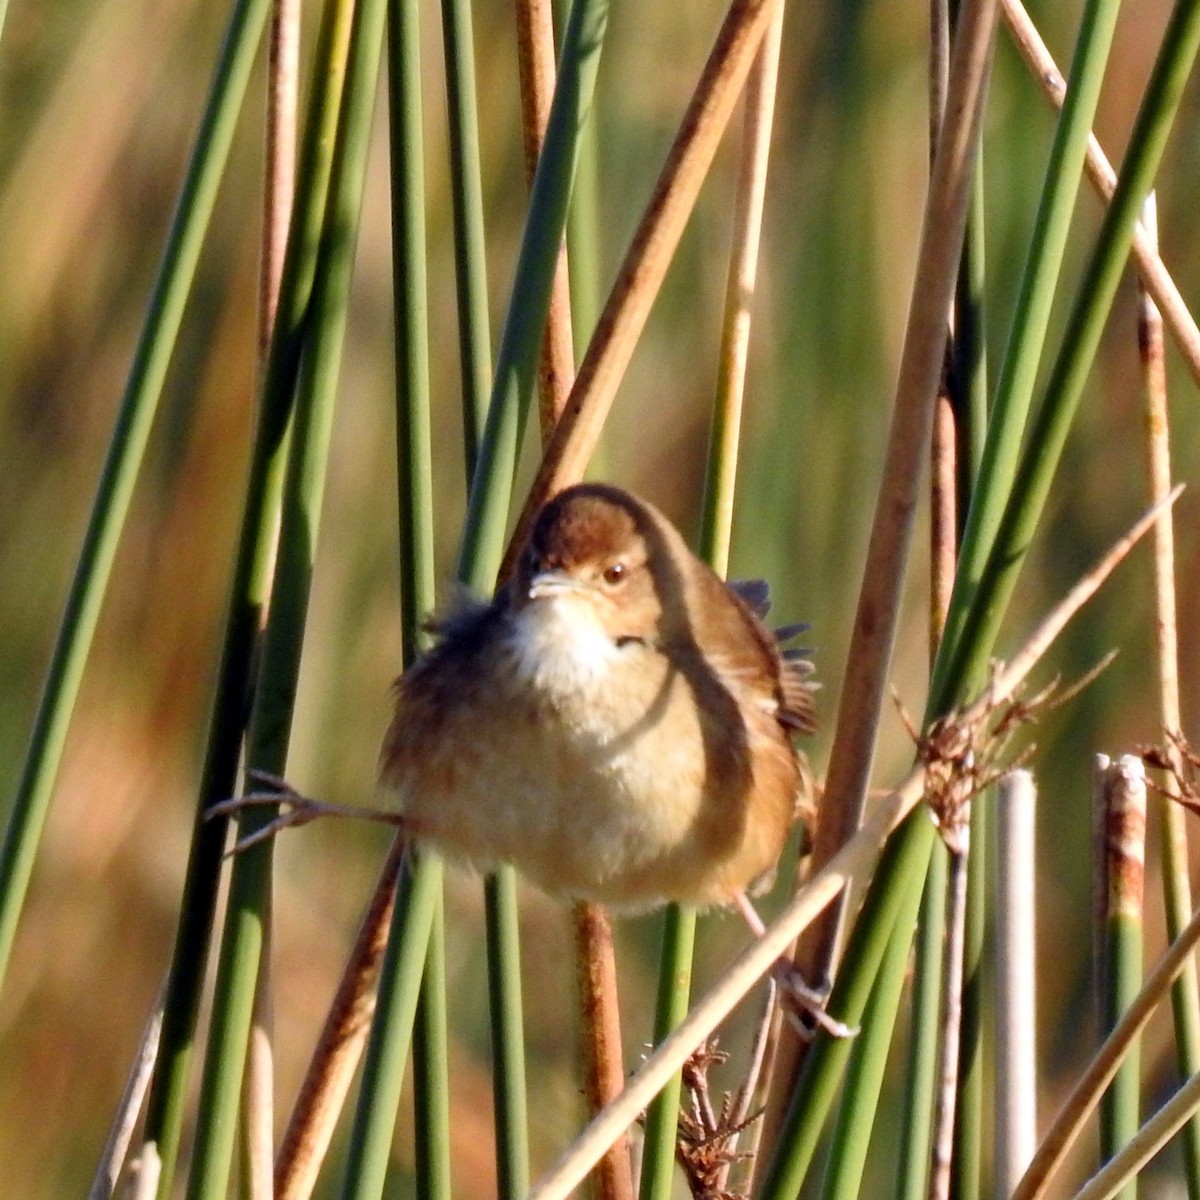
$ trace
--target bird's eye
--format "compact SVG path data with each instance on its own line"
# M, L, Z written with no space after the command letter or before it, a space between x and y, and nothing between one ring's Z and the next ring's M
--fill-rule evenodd
M615 562L608 566L603 573L604 582L610 585L615 585L622 582L626 578L627 572L626 566L620 562Z

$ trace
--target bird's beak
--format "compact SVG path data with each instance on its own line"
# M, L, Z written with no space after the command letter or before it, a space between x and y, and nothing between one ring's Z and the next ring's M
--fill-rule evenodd
M539 573L530 580L527 596L529 600L553 597L586 590L586 585L561 570L547 570Z

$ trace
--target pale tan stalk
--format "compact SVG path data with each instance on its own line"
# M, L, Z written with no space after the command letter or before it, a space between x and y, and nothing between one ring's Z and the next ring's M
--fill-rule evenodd
M1037 795L1033 777L1027 770L1014 770L1001 779L998 789L998 819L996 859L995 1006L996 1100L995 1195L1005 1197L1011 1194L1035 1153L1037 1132L1036 1011L1036 973L1035 824Z
M1200 938L1200 914L1198 910L1176 940L1166 950L1148 977L1141 991L1109 1035L1061 1107L1013 1195L1011 1200L1036 1200L1046 1194L1053 1176L1086 1124L1126 1053L1141 1032L1156 1006L1162 999L1192 955ZM1187 1120L1194 1107L1180 1119ZM1128 1147L1113 1163L1124 1157Z
M711 566L724 577L728 572L751 327L776 97L785 7L778 2L746 82L743 137L735 201L733 237L725 293L712 432L710 436L705 503L706 558ZM769 1086L771 1065L784 1025L790 1030L790 1023L777 1020L773 986L755 1039L749 1070L740 1090L738 1108L729 1122L735 1127L745 1122L760 1091ZM755 1162L764 1124L758 1120L742 1136L735 1134L725 1147L730 1156L719 1177L716 1187L725 1189L739 1146L751 1165Z
M1153 501L1166 494L1171 485L1170 427L1162 315L1143 282L1139 287L1138 342L1142 368L1148 496ZM1178 664L1179 656L1173 520L1157 526L1152 537L1155 605L1155 629L1160 721L1164 730L1182 730ZM1169 803L1159 806L1159 829L1167 939L1178 937L1192 907L1186 813L1179 804ZM1200 984L1194 959L1186 965L1173 988L1173 1008L1178 1062L1181 1075L1190 1075L1200 1068ZM1184 765L1179 745L1168 736L1163 745L1172 768L1160 782L1169 797L1177 798ZM1200 1122L1184 1132L1184 1171L1193 1182L1200 1149ZM1153 192L1147 197L1141 222L1149 247L1158 251L1157 197Z
M163 993L161 990L143 1032L136 1058L111 1127L110 1132L88 1195L88 1200L110 1200L114 1193L146 1096L157 1058L163 1019Z
M778 3L746 83L742 152L735 198L732 246L724 300L716 388L715 411L708 460L706 527L711 540L707 548L707 562L722 576L727 574L734 508L735 484L746 382L753 303L755 292L785 4Z
M942 1011L939 1034L937 1091L934 1118L932 1156L928 1194L931 1200L948 1200L951 1186L951 1173L959 1079L969 849L970 845L970 804L955 818L953 838L948 838L949 864L947 879L946 931L941 967L942 989Z
M1109 1200L1118 1193L1125 1184L1137 1174L1200 1108L1200 1072L1189 1078L1172 1097L1106 1165L1075 1195L1075 1200Z

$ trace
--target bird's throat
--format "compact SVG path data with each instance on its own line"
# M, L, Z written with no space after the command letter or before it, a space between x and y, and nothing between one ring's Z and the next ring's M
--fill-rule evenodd
M544 598L527 604L512 615L508 639L516 673L525 683L551 698L576 697L607 685L624 656L618 641L601 625L592 606L586 600L571 596Z

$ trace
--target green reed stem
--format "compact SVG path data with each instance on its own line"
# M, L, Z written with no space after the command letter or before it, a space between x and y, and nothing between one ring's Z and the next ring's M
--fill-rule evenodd
M660 1043L686 1016L690 997L691 977L696 927L696 911L671 904L664 913L663 940L659 971L659 984L654 1027L654 1042ZM681 1084L681 1077L677 1072L648 1108L644 1135L639 1200L669 1200L672 1190Z
M946 926L947 853L935 842L922 894L913 973L912 1016L896 1181L897 1200L923 1200L927 1196L937 1075L937 1053L942 1005L942 947Z
M459 560L459 577L480 594L492 589L502 552L514 466L529 405L536 389L538 360L558 253L565 231L568 208L579 151L580 132L590 110L608 15L609 0L573 0L566 24L553 99L542 151L531 187L529 209L517 264L509 308L499 347L485 430L471 487L468 515Z
M79 688L117 548L195 270L269 8L268 0L238 0L231 14L199 130L150 299L62 619L0 851L0 986L4 978Z
M493 1068L492 1082L495 1111L498 1193L502 1200L517 1200L529 1189L528 1123L520 966L519 927L515 869L505 864L485 880L485 899L488 954L488 982L491 1020Z
M401 875L394 917L381 969L377 1013L364 1060L360 1098L350 1136L345 1174L340 1193L341 1200L374 1200L383 1194L404 1070L421 988L422 968L427 959L443 876L441 860L435 856L426 863L411 861ZM392 1014L391 1019L379 1020L383 1013Z
M957 578L943 639L952 648L961 635L967 609L974 600L1008 495L1007 482L1013 476L1028 415L1074 205L1082 177L1084 162L1120 0L1087 0L1070 70L1070 83L1055 134L1015 310L1012 329L1001 367L978 472L979 482L968 511Z
M298 167L296 199L281 282L275 329L265 374L204 768L199 791L196 824L184 883L180 921L168 980L160 1054L147 1105L145 1143L156 1146L161 1165L159 1195L170 1194L215 910L228 820L204 820L205 809L233 793L255 646L266 609L275 550L290 418L299 364L304 317L310 301L349 40L351 0L342 0L326 8L318 35L314 97L306 123Z
M883 1079L906 976L910 946L906 939L894 938L886 949L882 969L870 996L861 1034L854 1039L846 1072L844 1097L832 1135L828 1169L823 1182L822 1195L830 1200L859 1194L877 1108L882 1092ZM915 922L923 894L914 888L908 891L898 917L897 928L908 928ZM915 1175L921 1180L927 1176L927 1164L910 1163ZM937 1011L936 1004L932 1015L936 1033ZM940 890L944 904L944 883ZM925 895L932 894L927 885Z
M485 249L485 233L470 0L441 0L449 125L450 167L455 245L455 266L458 306L460 367L462 394L464 442L468 483L473 473L486 419L486 406L492 374Z
M331 170L328 201L307 329L309 336L298 392L293 442L289 456L271 606L247 748L247 767L282 775L296 688L349 294L381 46L384 9L383 0L360 0L354 14L341 114ZM202 1089L188 1200L218 1200L225 1192L254 994L269 912L272 847L268 841L235 857ZM271 819L271 810L253 808L239 820L239 833L249 835Z
M414 1106L417 1194L420 1200L449 1200L452 1194L450 1144L450 1103L446 993L444 903L439 887L435 904L418 1004L414 1037Z

